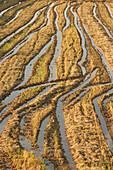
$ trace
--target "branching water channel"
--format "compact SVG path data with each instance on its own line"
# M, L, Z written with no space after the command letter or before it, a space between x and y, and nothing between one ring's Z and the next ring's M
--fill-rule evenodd
M103 26L106 32L111 39L113 39L113 37L107 28L103 22L102 24L102 21L98 18L96 12L97 14L97 5L95 3L94 6L93 12L94 16L97 20L99 24Z
M97 97L93 99L93 103L95 108L95 110L99 118L103 132L109 147L112 153L113 153L113 142L109 133L107 127L104 117L102 115L100 108L98 104L98 99L104 95L103 93L102 95ZM104 56L105 56L103 52L102 54L102 51L95 45L93 40L89 34L84 24L82 23L83 26L86 32L90 39L92 44L97 51L101 56L103 61L104 66L105 65L109 75L111 79L111 83L113 83L113 73L111 69ZM107 29L96 16L96 10L95 12L96 8L96 4L95 4L93 12L94 13L94 17L98 20L99 24L101 24L104 28L109 36L112 38ZM109 90L106 94L108 94L112 92L113 92L113 89Z
M104 3L107 8L111 18L113 18L113 17L110 7L105 3L107 2Z
M10 50L12 51L10 51L1 58L4 58L0 61L0 65L8 58L16 54L20 48L28 42L29 42L31 38L37 31L33 31L30 33L20 42L12 49ZM51 4L47 12L47 18L45 15L45 20L43 24L40 26L39 31L41 31L42 30L50 24L49 14L50 10L53 5L54 4ZM44 8L40 10L38 14L44 9ZM47 25L46 23L47 20Z
M57 34L57 45L56 45L54 57L52 61L51 62L50 67L49 65L50 73L49 81L57 79L56 78L56 66L55 62L59 55L60 55L61 51L61 45L62 37L61 32L58 27L58 14L56 10L57 6L54 8L54 12L55 11L57 17L56 18L55 23L57 31L56 36Z
M0 46L4 44L4 43L10 39L15 35L17 34L31 24L35 21L38 16L40 11L41 11L46 7L42 7L44 8L37 10L39 11L36 11L33 17L27 24L20 28L16 31L10 35L8 36L6 36L8 37L4 39L0 42Z
M57 2L48 2L48 4L40 8L40 6L33 16L30 21L23 25L5 38L0 43L0 47L26 28L30 27L23 39L19 42L9 51L5 53L0 62L1 68L0 72L9 59L18 52L21 47L31 41L31 37L37 32L44 31L51 26L51 10L53 13L53 22L55 30L54 34L50 34L49 41L47 41L35 56L26 64L24 71L24 76L19 85L13 86L10 90L10 85L1 86L1 92L4 94L9 87L8 95L3 100L1 97L0 110L0 143L1 145L0 150L5 148L4 143L7 148L7 153L4 149L3 152L7 155L9 154L8 147L9 147L6 137L9 131L12 134L14 129L15 133L8 136L10 143L12 140L12 136L15 137L17 127L13 124L18 124L20 129L14 147L12 143L12 147L15 151L16 142L20 144L21 149L28 151L28 152L33 151L37 159L40 157L48 169L51 170L58 169L54 161L46 157L45 152L46 132L49 122L51 126L51 116L54 115L58 122L59 127L58 130L60 141L58 145L62 152L62 157L67 160L70 169L87 169L88 166L93 167L90 163L87 163L84 152L78 148L79 144L81 147L80 139L76 140L77 131L71 137L73 142L70 147L70 137L68 133L68 126L66 126L65 111L70 117L70 109L78 107L77 103L81 102L91 91L91 89L97 88L104 89L102 92L94 94L93 89L92 91L93 99L91 99L92 107L100 122L100 125L97 124L98 128L102 128L100 139L104 139L107 144L108 148L106 153L104 145L101 146L106 157L111 157L108 155L108 149L113 154L113 140L110 135L108 125L98 102L100 98L106 96L102 103L105 110L108 102L112 99L113 93L113 74L112 69L107 62L105 55L96 44L93 38L87 28L87 23L82 22L79 13L79 8L84 6L85 2L81 4L74 2L68 2L63 12L64 12L65 25L60 32L59 25L60 11L57 11L57 7L62 4L56 1ZM74 78L70 75L65 79L57 79L58 70L56 66L56 61L59 57L61 55L64 37L62 36L66 29L70 29L71 24L68 14L73 15L73 29L76 29L77 34L72 33L76 40L75 53L74 58L77 58L78 53L77 49L81 49L81 57L77 62L76 60L71 64L75 66L73 72ZM52 55L51 61L47 69L49 69L47 79L43 82L27 84L28 80L32 79L33 69L38 60L46 53L48 57L47 51L53 44L56 37L56 43ZM106 73L111 80L107 82L103 78L103 82L99 81L97 77L105 75L104 71L99 66L93 66L90 60L89 50L88 46L89 40L93 49L98 53L102 60L101 66L102 64L105 69ZM113 39L113 37L110 30L102 20L100 15L97 14L97 6L95 2L91 16L95 18L96 22L101 25L103 30L106 31L108 37ZM37 131L36 143L38 148L33 147L30 137L32 138L34 132L32 126L33 116L39 112L42 114L37 125L39 128ZM39 15L46 9L43 22L37 29L32 29L36 21L37 23ZM29 6L24 7L26 8L20 8L16 13L5 25L7 27L17 19L20 13ZM0 17L11 9L13 10L20 3L18 3L0 12ZM104 3L109 13L110 18L113 18L110 8L106 3ZM65 51L72 48L71 43L68 47L68 39L67 42ZM52 159L56 161L55 149L51 148L54 154ZM23 128L28 124L29 127L24 134ZM4 81L4 76L7 72L7 67L1 80ZM86 162L80 162L79 157L80 156L81 161L83 156ZM80 110L83 115L85 115L84 108ZM89 73L87 67L93 67ZM97 160L91 155L94 159L93 166ZM80 38L80 44L78 41L77 36ZM34 91L36 92L30 95L30 89L32 93ZM63 168L63 162L59 167ZM11 169L14 165L9 164ZM46 110L51 106L50 111ZM61 64L65 65L65 60ZM39 74L43 76L43 71ZM90 128L94 125L90 123ZM85 130L83 134L87 136ZM89 108L86 113L89 114ZM102 135L106 138L105 139L101 137ZM95 141L88 141L90 142L95 143ZM20 104L18 100L22 100ZM70 124L71 128L75 128ZM55 138L57 143L59 140ZM84 137L81 141L85 141ZM85 144L82 148L86 148ZM74 149L76 153L72 153ZM60 153L58 158L60 161ZM100 148L98 148L98 149L101 154ZM90 150L88 150L89 154L90 156ZM74 126L78 127L75 123ZM77 10L75 11L75 5ZM21 98L22 94L24 98ZM19 118L19 123L17 119L17 118ZM78 133L82 133L82 130ZM77 115L73 113L74 116ZM98 80L98 82L94 81ZM80 103L79 107L81 107ZM10 73L9 78L10 80Z

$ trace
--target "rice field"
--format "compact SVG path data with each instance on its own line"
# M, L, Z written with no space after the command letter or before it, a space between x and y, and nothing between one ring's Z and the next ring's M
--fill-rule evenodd
M40 170L91 170L113 170L113 2L109 0L75 0L68 1L60 0L56 1L48 0L5 0L0 0L0 170L8 169L21 170L27 169Z

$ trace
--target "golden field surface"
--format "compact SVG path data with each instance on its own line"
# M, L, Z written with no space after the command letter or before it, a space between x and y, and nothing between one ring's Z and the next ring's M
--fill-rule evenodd
M107 0L70 0L57 0L59 1L51 0L0 0L0 169L3 170L7 169L22 170L82 170L113 170L113 1Z

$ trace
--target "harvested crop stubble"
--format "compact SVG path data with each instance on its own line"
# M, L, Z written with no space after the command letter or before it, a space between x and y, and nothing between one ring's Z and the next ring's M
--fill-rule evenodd
M2 57L9 51L13 48L20 42L22 42L22 40L25 40L26 36L29 36L31 32L32 33L38 31L40 27L43 23L45 19L45 13L46 7L40 14L37 19L37 20L32 23L23 30L21 31L17 34L16 34L11 38L6 43L1 46L0 53L0 57Z
M9 51L13 48L21 41L25 38L25 36L28 31L29 27L28 27L22 31L20 32L22 33L17 34L11 38L11 39L1 46L0 51L0 58L1 58Z
M32 72L32 74L28 81L26 82L24 86L27 87L25 86L30 86L34 84L47 82L47 81L49 77L49 72L50 74L49 67L50 63L53 57L56 43L56 37L55 37L52 45L47 49L46 53L41 56L36 62L34 65Z
M87 73L91 73L94 69L98 67L99 69L97 75L96 77L95 75L95 80L92 82L95 84L105 83L110 82L110 79L105 67L104 66L102 63L102 61L101 57L93 47L90 40L88 36L87 35L87 40L88 44L87 42L88 52L89 57L88 61L87 66L86 70L87 68Z
M31 114L30 122L29 126L27 126L28 128L31 127L32 131L31 129L31 137L30 137L33 143L36 141L38 132L42 121L43 121L46 116L47 118L47 116L55 111L57 102L59 98L60 97L67 92L69 92L70 88L73 88L74 85L79 83L79 79L77 82L73 81L72 86L72 87L69 87L69 85L66 86L66 83L60 83L56 86L50 89L48 92L41 96L29 105L28 104L28 109L27 106L24 108L28 110L28 113L33 113L33 115ZM32 111L32 106L34 107ZM45 106L46 105L48 106Z
M25 8L20 14L19 17L9 24L8 26L6 25L0 28L0 40L1 40L7 36L14 32L21 27L28 23L32 18L36 11L42 8L47 5L47 1L44 1L42 4L42 1L38 1L36 2L31 6L29 8Z
M99 24L93 16L93 12L94 4L90 2L87 2L80 6L79 10L78 12L82 21L86 27L91 37L93 37L94 43L95 43L97 47L99 47L101 51L105 54L105 57L113 72L113 57L112 59L113 53L113 41L112 43L110 36L109 38L106 32L103 27Z
M113 15L113 2L111 1L106 1L106 4L109 6L112 13Z
M29 0L28 2L28 0L24 2L20 3L18 2L20 2L20 0L16 0L12 2L11 3L12 0L8 1L7 3L0 5L0 10L4 8L7 8L9 4L11 8L11 6L16 4L18 3L19 3L20 4L13 7L13 8L8 10L7 12L2 15L0 21L0 25L3 25L7 23L9 19L10 21L16 14L18 10L26 8L28 6L33 4L36 0Z
M113 114L113 97L108 104L108 105L107 108L108 106L108 111L112 114ZM113 116L113 115L112 115L112 116Z
M66 108L64 106L64 114L66 130L67 139L68 139L71 150L72 155L77 168L80 169L90 169L90 168L94 169L101 168L101 169L105 169L105 167L112 167L113 165L112 155L105 140L100 126L100 123L94 110L93 103L92 105L92 100L94 97L103 93L103 91L107 90L112 87L110 86L105 86L105 88L99 87L97 87L91 88L87 95L80 101L75 104L74 106Z
M106 121L108 126L109 131L112 139L113 139L113 97L107 104L106 109L105 107L106 111L107 115L107 120L108 118L109 122ZM103 114L105 111L105 110L103 110ZM112 95L113 95L113 94L112 93Z
M113 18L111 18L106 7L103 3L98 3L97 1L98 9L97 14L98 14L101 20L105 23L106 23L107 27L111 29L110 30L113 34Z
M45 17L47 13L47 9L49 8L45 8L39 15L37 20L33 23L29 29L28 33L26 34L28 34L34 31L39 30L40 30L40 25L41 27L44 22L45 18ZM46 23L45 24L46 26Z
M76 28L73 23L73 18L74 17L70 16L71 21L71 25L64 31L62 33L62 38L61 49L61 53L57 60L56 61L57 73L57 77L59 78L63 78L72 77L76 75L77 76L81 76L82 74L81 69L78 65L77 63L81 58L82 54L82 50L80 44L80 38L76 29Z
M40 169L45 167L43 166L45 166L39 158L36 158L36 157L32 151L30 152L26 151L28 150L24 150L20 147L19 140L19 126L20 118L19 114L15 114L15 112L8 121L7 125L6 126L3 133L1 134L1 138L4 139L4 142L1 142L0 140L0 147L2 147L5 155L9 160L8 160L10 163L12 168L15 169L23 169L27 168L28 170L29 168L36 169Z
M21 47L17 54L8 58L0 67L0 77L1 81L0 84L1 88L0 93L0 101L5 96L10 93L15 86L18 85L20 79L21 81L23 74L20 77L20 75L21 71L23 73L25 68L25 67L29 61L37 55L45 44L51 39L51 37L55 32L53 24L54 18L54 14L52 9L50 12L51 15L50 20L50 26L46 27L38 33L36 33L31 37L30 41L25 44L25 45ZM46 30L46 35L45 33ZM7 73L6 71L7 69Z
M27 169L40 170L49 169L68 170L72 169L85 170L113 170L113 146L112 141L113 137L112 133L113 123L113 78L112 74L113 66L113 57L112 22L113 18L107 5L113 10L112 2L93 1L89 0L87 2L83 0L74 1L54 0L35 0L27 0L22 3L9 10L0 17L0 23L5 25L0 27L0 43L2 44L0 50L0 136L0 169L7 169L22 170ZM1 8L1 0L0 1L0 10L4 9L14 4L18 1L6 0ZM111 31L111 35L105 31L104 22L107 28ZM12 20L20 9L23 9L16 18ZM52 75L58 78L51 79ZM101 25L97 20L102 20ZM101 55L100 49L103 53ZM13 50L12 54L10 50ZM42 10L38 13L41 8Z
M71 169L68 164L68 162L64 154L64 150L62 148L61 139L60 135L61 136L59 129L60 128L59 123L55 115L56 114L52 114L50 119L47 125L45 138L44 143L44 154L43 156L52 161L59 170L64 170L68 169L69 170Z
M66 7L66 3L62 3L64 4L60 4L57 8L57 11L59 16L58 23L59 30L60 30L61 32L64 27L66 23L66 21L64 15L64 11Z

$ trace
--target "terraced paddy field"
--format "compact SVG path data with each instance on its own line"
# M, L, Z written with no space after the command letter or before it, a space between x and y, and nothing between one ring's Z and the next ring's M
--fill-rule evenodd
M56 1L48 0L5 0L0 0L0 170L8 169L37 170L76 170L113 170L113 1L111 0L75 0L68 1L60 0Z

